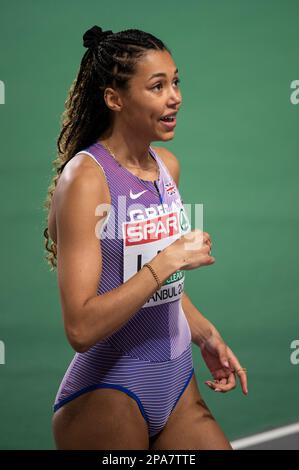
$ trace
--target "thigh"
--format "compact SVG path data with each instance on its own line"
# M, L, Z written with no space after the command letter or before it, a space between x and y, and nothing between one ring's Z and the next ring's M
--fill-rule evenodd
M191 450L232 450L232 447L201 396L198 388L195 374L173 410L164 428L155 436L150 441L150 450L156 450L178 449Z
M148 450L149 444L148 427L135 400L125 393L119 390L111 388L101 388L83 394L67 403L57 410L53 415L52 424L53 433L57 449L82 449L86 450L139 449Z

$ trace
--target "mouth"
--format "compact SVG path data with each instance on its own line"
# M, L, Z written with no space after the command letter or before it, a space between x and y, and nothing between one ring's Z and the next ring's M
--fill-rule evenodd
M171 114L161 117L159 121L160 121L165 128L172 130L176 125L176 113L172 113L174 114Z

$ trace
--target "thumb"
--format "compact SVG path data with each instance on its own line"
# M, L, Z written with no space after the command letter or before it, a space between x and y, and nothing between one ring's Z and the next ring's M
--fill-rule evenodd
M221 357L221 359L220 359L222 364L227 368L229 369L230 367L227 357Z
M228 359L225 345L221 345L219 348L219 357L221 364L227 368L231 368L230 367Z

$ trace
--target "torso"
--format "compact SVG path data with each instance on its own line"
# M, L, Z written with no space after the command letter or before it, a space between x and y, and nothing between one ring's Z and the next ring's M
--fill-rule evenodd
M91 159L85 156L83 151L82 154L78 153L70 162L75 163L75 159L80 165L82 161L85 165L91 165L98 173L101 180L103 191L103 202L111 205L111 200L110 193L108 185L104 176L98 165ZM53 194L51 208L49 212L48 220L48 224L49 234L52 240L57 244L57 231L56 218L55 201L55 197L59 197L60 184L59 186L59 179L57 185ZM145 171L128 168L130 172L143 179L153 181L157 180L158 174L157 166L153 159L152 169ZM171 175L171 169L168 163L167 159L159 149L159 154L157 151L157 147L151 146L156 153L158 153L163 162Z

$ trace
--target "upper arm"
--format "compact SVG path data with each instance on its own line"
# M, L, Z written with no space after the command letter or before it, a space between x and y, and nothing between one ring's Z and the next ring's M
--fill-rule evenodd
M58 281L64 324L67 336L72 345L72 334L76 332L81 319L80 314L84 305L89 298L97 295L97 289L102 269L102 260L99 236L97 232L106 217L106 211L101 215L95 215L96 209L99 205L105 203L99 173L89 166L84 165L65 172L64 179L60 183L56 205L57 241L57 265Z
M177 187L179 186L180 169L180 165L179 161L175 155L170 151L164 147L153 147L154 149L162 159L168 170L175 182Z

